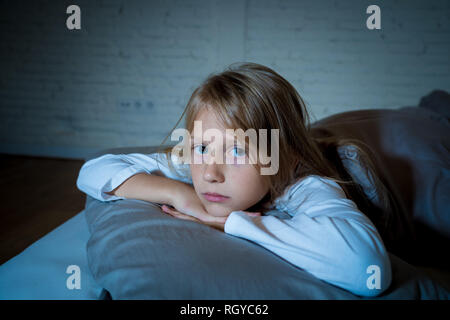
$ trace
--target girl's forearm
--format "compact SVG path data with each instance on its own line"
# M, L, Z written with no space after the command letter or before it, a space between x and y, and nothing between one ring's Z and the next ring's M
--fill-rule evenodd
M177 189L182 182L162 176L153 175L145 173L139 173L132 176L126 180L120 185L112 191L105 193L112 195L123 197L129 199L134 199L166 204L173 205L173 198L171 195L175 189Z

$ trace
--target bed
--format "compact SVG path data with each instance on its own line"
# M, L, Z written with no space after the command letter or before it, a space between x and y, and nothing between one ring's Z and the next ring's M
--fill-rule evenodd
M360 139L372 147L376 155L375 163L394 195L399 208L393 226L396 240L389 244L393 279L391 286L381 295L374 297L361 297L324 282L297 268L263 248L249 241L227 235L214 229L194 222L175 219L163 213L157 204L131 199L102 202L87 196L85 209L68 221L34 243L21 253L0 266L0 299L81 299L85 300L108 299L362 299L450 299L450 270L447 255L450 236L450 94L437 89L421 99L418 106L389 110L379 109L351 111L333 115L313 124L313 131L317 136L332 134ZM131 147L101 150L85 159L91 159L107 153L152 153L156 147Z

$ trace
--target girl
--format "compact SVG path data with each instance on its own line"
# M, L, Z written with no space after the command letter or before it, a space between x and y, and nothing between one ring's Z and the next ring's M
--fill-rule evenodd
M203 136L188 140L192 151L191 157L176 156L172 146L149 155L139 154L107 154L86 162L80 171L76 187L102 202L130 198L163 204L162 210L174 217L206 224L233 236L241 237L259 244L296 266L329 283L363 296L376 296L388 288L391 281L391 267L388 255L380 235L371 220L363 214L352 199L350 189L356 184L345 176L327 156L329 148L346 142L313 138L305 105L301 97L290 83L270 68L252 63L245 63L231 66L222 73L209 76L193 93L175 128L185 114L187 131L193 133L194 121L201 121L203 131L215 129L223 133L224 143L230 139L232 147L224 151L227 157L244 160L249 158L249 143L236 141L234 136L227 134L226 129L279 129L279 139L268 144L277 143L279 169L274 175L260 175L261 163L219 163L213 156L224 150L211 147L212 143L201 140ZM383 187L376 175L373 180L383 202Z

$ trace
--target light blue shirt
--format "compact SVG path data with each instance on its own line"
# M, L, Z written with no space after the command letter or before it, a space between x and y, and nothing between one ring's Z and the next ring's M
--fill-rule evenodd
M352 200L347 199L343 190L336 182L316 175L311 175L301 179L285 191L283 195L275 200L272 210L259 217L251 217L240 211L231 212L225 223L224 231L228 234L250 240L267 249L294 265L331 284L347 290L357 295L368 296L376 296L388 288L391 282L391 264L381 237L372 222L360 211ZM125 198L104 193L114 189L131 176L143 172L150 174L158 174L187 183L193 184L189 165L177 162L177 158L173 156L175 166L173 172L169 167L167 159L163 153L144 154L134 153L117 155L109 154L87 161L82 167L77 180L78 189L100 201L111 201Z

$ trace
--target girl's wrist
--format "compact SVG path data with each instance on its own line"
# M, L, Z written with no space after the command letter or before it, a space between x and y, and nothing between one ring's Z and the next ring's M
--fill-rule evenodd
M191 186L183 182L176 180L171 180L170 185L167 189L168 189L167 196L167 203L173 207L181 206L180 205L180 201L181 203L186 196L186 194L192 193L193 186Z
M180 191L180 184L182 182L172 179L165 177L162 178L160 182L157 189L149 189L149 192L157 193L157 198L160 199L159 203L166 204L175 207L176 201L179 197ZM156 196L153 193L152 197Z

